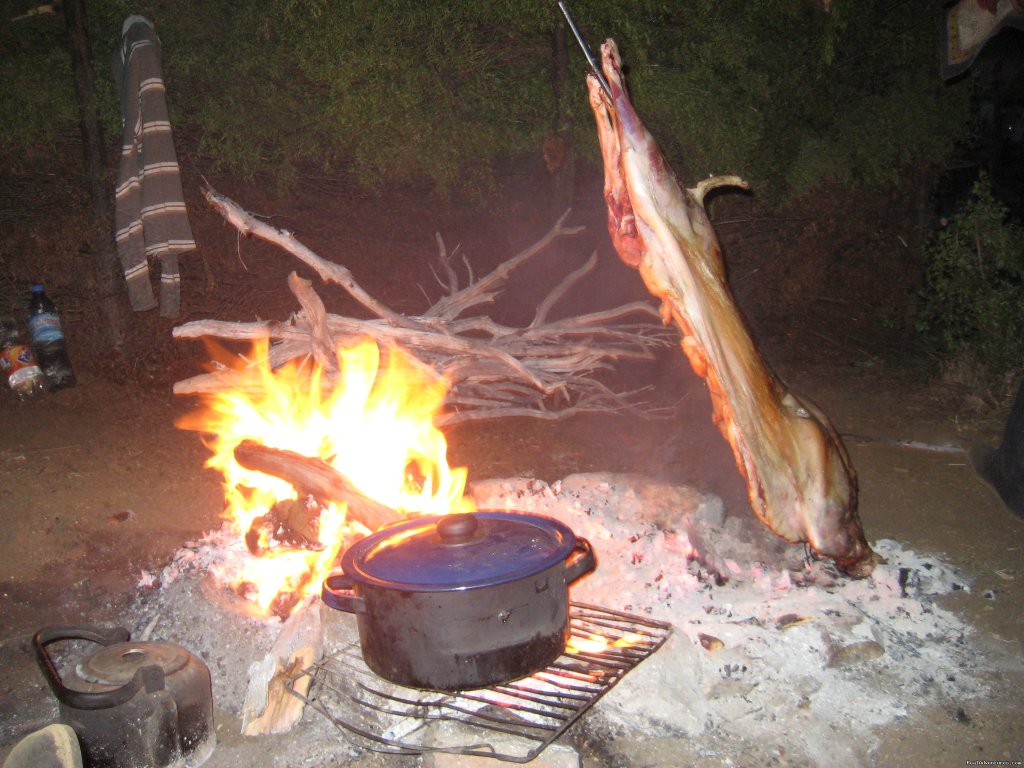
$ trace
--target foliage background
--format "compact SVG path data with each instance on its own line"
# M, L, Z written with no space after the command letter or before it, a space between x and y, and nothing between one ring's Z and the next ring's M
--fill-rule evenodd
M533 152L556 126L550 42L556 25L565 24L551 0L469 0L428 3L411 0L89 0L88 9L98 79L108 134L116 139L119 128L109 64L127 14L140 12L153 20L161 37L173 122L212 163L247 177L268 172L286 188L303 166L352 172L366 185L428 180L438 189L488 189L500 164ZM802 0L690 0L686 2L577 0L571 9L595 51L604 37L614 37L623 53L634 98L673 164L687 177L729 172L743 173L767 200L782 201L826 183L870 187L896 183L908 167L942 164L968 125L968 89L945 86L937 75L936 49L941 6L930 0L839 0L825 4ZM77 120L60 16L38 16L3 23L0 44L4 77L0 79L0 148L9 159L47 151L61 131L72 131ZM573 44L570 54L571 80L579 89L572 120L581 157L596 160L596 143L582 84L584 58ZM3 0L3 19L11 19L35 6L27 0Z
M945 84L938 74L938 42L943 3L932 0L633 0L573 0L573 14L595 52L606 36L620 44L634 101L674 167L687 182L714 173L739 173L752 184L761 218L742 233L725 220L719 234L750 245L731 252L735 289L744 308L785 322L817 296L836 297L874 279L877 302L863 307L880 325L923 328L943 355L955 352L950 338L986 347L961 312L939 317L944 295L987 290L969 270L936 277L935 251L926 251L933 180L974 137L971 77ZM125 17L138 12L153 20L161 38L175 142L196 169L254 180L277 193L292 191L303 178L343 176L366 190L384 191L412 185L444 197L454 194L486 198L500 186L503 169L538 160L544 137L569 127L582 173L597 173L600 160L583 84L585 58L569 38L569 115L559 115L552 38L565 22L553 0L164 0L87 0L99 100L112 166L119 142L120 120L111 67ZM78 119L62 15L30 15L36 0L0 0L0 170L9 175L47 173L74 145ZM1004 344L998 365L1020 368ZM990 236L1001 237L1002 223L989 218ZM822 252L821 241L831 235L832 253ZM925 314L910 323L918 299ZM791 235L778 228L784 220L795 224ZM1011 294L1019 285L1013 281L997 287Z
M1002 375L1019 372L1024 353L1024 227L1007 218L1007 208L994 198L989 180L983 176L972 188L971 197L962 214L954 218L926 247L926 280L922 292L924 303L917 324L921 330L933 333L953 366L973 368L981 378L998 382Z

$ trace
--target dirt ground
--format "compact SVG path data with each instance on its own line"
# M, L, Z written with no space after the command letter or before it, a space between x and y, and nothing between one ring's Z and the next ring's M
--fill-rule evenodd
M222 503L218 477L202 467L207 453L197 434L176 429L175 420L195 405L170 393L170 382L198 372L206 356L198 345L168 340L173 322L139 317L132 338L135 365L111 376L109 361L96 360L83 327L90 320L90 292L53 273L48 282L62 310L79 377L79 386L22 404L0 391L0 629L0 758L22 735L51 721L54 702L31 656L30 637L41 625L56 623L102 624L118 617L134 596L141 570L160 568L184 542L217 525ZM973 578L972 587L943 601L976 629L968 641L983 649L992 666L992 697L921 710L879 731L872 753L879 766L961 766L972 760L1023 760L1024 527L974 475L964 453L901 447L900 439L963 447L998 442L1002 413L967 409L963 399L937 383L926 361L887 340L874 345L866 336L870 311L852 295L833 294L833 300L809 302L799 324L751 311L751 320L766 356L785 381L817 402L846 438L861 484L860 512L869 541L890 537L908 548L942 557ZM611 382L652 384L652 399L677 406L675 418L656 421L599 413L557 422L517 419L456 427L448 432L451 463L468 467L470 479L526 475L552 481L582 471L638 472L700 488L722 497L730 514L751 514L729 451L711 423L707 391L675 349L658 361L612 373ZM544 216L529 185L484 210L445 204L416 195L378 201L312 182L284 204L252 185L214 179L215 188L295 234L318 254L350 266L363 286L401 312L423 309L421 286L433 291L428 265L435 251L434 231L461 245L479 272L536 238ZM284 318L295 309L284 276L298 264L269 246L242 241L196 198L192 216L202 254L185 264L184 318ZM580 186L575 217L588 226L586 237L531 270L503 299L507 319L530 318L538 296L562 275L565 259L575 264L596 248L605 266L584 288L580 306L604 306L644 296L638 277L617 263L603 228L599 189L593 184ZM663 744L621 741L589 750L580 735L586 767L679 765ZM34 228L19 220L9 251L63 243L74 250L75 236L52 224ZM764 295L788 279L786 269L751 284L750 255L739 255L747 310L767 305ZM270 745L254 756L253 767L286 764ZM324 289L330 311L352 309ZM796 765L779 756L762 764ZM11 267L11 293L22 287ZM835 245L819 238L816 246L824 252ZM831 765L826 754L813 764Z

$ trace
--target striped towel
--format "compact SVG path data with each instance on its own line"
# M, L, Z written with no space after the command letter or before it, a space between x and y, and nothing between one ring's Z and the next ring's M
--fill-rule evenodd
M162 268L160 304L162 317L177 317L180 311L180 279L178 255L196 249L186 208L165 98L165 88L162 76L160 43L152 23L142 16L131 16L124 22L121 48L114 56L114 73L119 92L123 119L123 140L115 199L115 235L118 255L125 275L131 306L138 312L157 306L149 276L149 262L159 260Z

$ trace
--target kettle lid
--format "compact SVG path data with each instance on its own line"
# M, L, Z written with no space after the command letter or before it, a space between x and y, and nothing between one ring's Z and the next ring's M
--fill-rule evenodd
M131 681L138 669L155 665L161 668L165 676L169 676L185 667L192 655L188 650L175 644L163 642L123 642L106 646L80 661L76 666L76 673L84 680L96 684L120 686Z

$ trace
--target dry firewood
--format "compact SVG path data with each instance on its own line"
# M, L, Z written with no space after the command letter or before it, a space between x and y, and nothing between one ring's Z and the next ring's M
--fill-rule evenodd
M288 683L294 679L295 691L304 697L313 678L300 673L319 661L323 654L323 640L319 600L309 600L292 613L285 622L270 651L262 659L250 665L248 686L242 709L242 734L250 736L288 732L301 718L305 702L288 690Z
M294 255L316 271L325 280L334 282L343 287L361 304L374 314L398 326L413 325L410 321L402 315L391 310L368 294L355 280L351 272L342 265L324 260L296 239L292 233L274 228L242 209L232 201L208 188L203 191L207 201L244 235L252 235L276 244Z
M463 314L468 308L484 303L491 303L512 272L528 260L541 252L559 237L574 235L582 231L584 227L565 227L565 221L571 212L567 210L556 222L552 229L538 241L507 261L501 264L493 271L477 281L471 281L466 288L452 292L440 300L424 313L425 318L439 318L451 320Z
M702 202L707 191L723 184L746 186L738 177L716 177L684 190L631 104L622 75L620 56L613 40L608 40L601 49L601 68L610 88L607 94L595 75L588 76L588 88L604 162L609 232L623 262L638 269L647 289L662 302L664 322L674 322L682 334L682 347L696 373L706 379L713 402L713 418L732 449L736 463L746 481L752 509L769 528L790 542L807 542L817 553L832 558L846 574L861 577L871 574L877 559L865 539L857 509L857 479L843 444L823 412L794 394L769 370L741 319L728 286L721 249Z
M310 326L310 346L315 357L326 372L331 373L337 371L337 361L334 344L327 327L327 312L321 299L312 289L310 281L303 279L293 272L288 276L288 285L302 306Z
M321 459L304 456L294 452L274 448L249 440L244 440L234 450L235 459L240 466L286 480L302 493L308 493L325 502L345 503L348 508L348 515L372 531L403 518L398 512L362 494L344 475Z
M337 384L334 348L368 335L385 347L397 347L446 378L449 390L445 411L436 418L439 425L450 425L464 421L518 415L557 418L584 411L640 410L642 404L633 401L634 392L615 392L594 379L594 374L620 361L653 359L654 351L669 344L669 338L655 322L657 311L649 303L640 302L549 321L554 306L596 263L594 256L562 280L537 307L534 319L526 328L505 326L483 315L465 315L469 310L494 301L512 272L558 239L576 234L581 228L565 226L568 210L542 238L487 274L476 279L464 256L469 282L462 288L452 258L439 235L440 281L446 294L419 316L402 316L371 297L345 268L322 259L286 232L269 226L213 190L205 190L206 198L239 231L272 241L314 269L324 280L341 286L375 317L363 319L328 314L311 284L292 273L287 283L303 309L284 322L235 323L201 320L174 328L174 338L215 337L231 341L265 339L271 341L269 365L275 368L292 359L314 356L325 368L324 386ZM250 387L233 370L218 370L175 383L176 394L201 394Z

